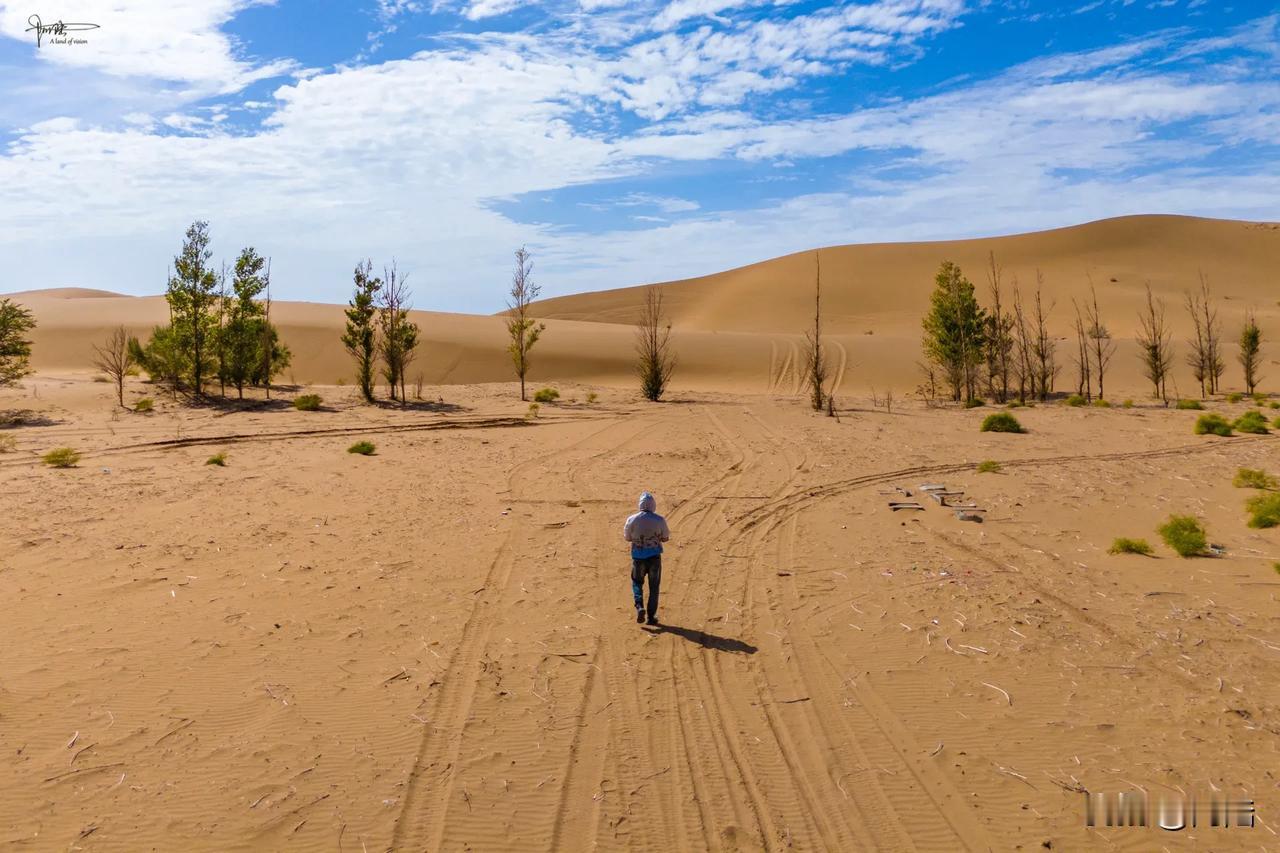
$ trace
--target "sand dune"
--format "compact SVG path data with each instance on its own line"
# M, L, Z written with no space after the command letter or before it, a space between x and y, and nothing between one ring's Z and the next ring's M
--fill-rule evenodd
M1138 394L1144 390L1132 338L1146 282L1169 303L1169 321L1179 341L1189 332L1180 304L1183 291L1198 285L1198 271L1205 271L1221 299L1221 315L1230 340L1246 309L1255 309L1268 339L1280 338L1280 292L1274 272L1280 264L1280 225L1162 216L1125 217L1035 234L953 242L841 246L793 255L718 274L664 285L680 362L674 388L792 394L799 390L799 347L811 316L816 258L821 257L825 321L837 374L837 394L864 394L872 387L910 391L918 385L920 322L939 262L954 259L985 293L984 265L991 251L1005 270L1006 284L1032 288L1039 268L1048 298L1056 304L1052 327L1065 338L1070 328L1071 302L1096 284L1107 324L1119 343L1110 386L1119 393ZM534 309L550 326L534 355L533 381L581 381L621 386L632 384L633 328L641 290L629 288L543 300ZM34 363L40 369L75 369L90 366L93 345L115 324L142 336L168 316L161 297L122 297L72 288L19 295L37 314ZM430 384L505 381L510 375L501 320L497 317L416 312L425 342L410 375ZM350 375L350 363L338 341L343 321L341 306L277 301L272 313L295 357L287 378L299 383L331 383ZM1226 379L1228 388L1239 384L1238 370L1231 360ZM1181 368L1174 380L1189 389L1191 377Z

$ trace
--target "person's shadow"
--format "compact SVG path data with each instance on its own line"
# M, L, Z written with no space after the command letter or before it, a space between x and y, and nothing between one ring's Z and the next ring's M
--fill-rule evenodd
M759 651L757 647L740 640L722 637L699 630L694 630L678 626L666 624L660 624L656 626L645 626L644 630L652 634L669 633L680 637L708 649L724 652L740 654L753 654Z

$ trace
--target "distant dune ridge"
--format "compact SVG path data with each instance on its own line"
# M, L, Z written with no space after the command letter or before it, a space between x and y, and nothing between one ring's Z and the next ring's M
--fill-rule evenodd
M816 258L821 258L823 312L839 394L865 394L872 386L910 391L920 383L920 325L938 265L945 259L958 263L986 301L988 254L994 252L1008 290L1016 280L1025 295L1034 291L1037 268L1043 276L1046 296L1056 304L1050 327L1062 338L1070 334L1071 303L1096 285L1105 322L1119 346L1107 387L1132 395L1145 391L1133 339L1147 282L1165 302L1178 353L1170 389L1190 394L1193 383L1183 360L1189 325L1181 300L1203 270L1219 300L1224 339L1234 344L1245 310L1254 309L1264 334L1264 389L1280 384L1280 224L1152 215L1117 218L1032 234L958 241L838 246L803 252L711 275L663 284L679 360L673 389L798 393L799 345L812 316ZM532 380L633 385L634 324L641 304L642 288L631 287L548 299L534 304L534 314L547 319L548 329L533 353ZM169 317L163 297L127 297L101 290L63 288L11 294L37 314L33 363L37 369L89 368L93 345L120 323L141 337ZM497 317L418 311L423 344L409 375L430 384L507 381L512 378L503 326ZM275 301L271 316L293 353L293 366L281 380L325 384L352 378L351 362L338 340L343 324L342 306ZM1242 383L1231 346L1223 387L1238 388ZM1068 346L1062 347L1060 389L1072 385Z

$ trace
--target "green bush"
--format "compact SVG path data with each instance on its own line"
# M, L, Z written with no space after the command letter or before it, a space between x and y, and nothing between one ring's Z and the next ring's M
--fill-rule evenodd
M358 454L367 456L374 455L375 451L375 445L368 441L359 441L349 447L347 453Z
M973 398L966 401L965 406L966 409L971 409L985 406L985 400L978 398Z
M1194 430L1196 435L1214 434L1220 436L1232 436L1232 425L1220 415L1215 413L1201 415L1197 420Z
M1236 421L1234 425L1235 429L1242 433L1255 434L1264 434L1268 433L1268 426L1266 418L1260 411L1255 410L1251 410L1242 414Z
M1229 404L1234 404L1238 403L1243 399L1243 395L1237 392L1233 392L1228 394L1226 399Z
M977 465L977 473L998 473L1002 470L1002 466L997 462L993 460L986 460Z
M558 390L549 387L545 387L534 393L534 401L538 403L552 403L560 397Z
M1273 410L1280 409L1280 401L1271 401L1267 406Z
M998 412L987 416L982 422L980 431L985 432L1020 433L1025 432L1019 421L1013 415L1006 412Z
M1179 399L1175 407L1180 410L1201 410L1205 407L1197 400Z
M1100 398L1095 400L1092 405L1099 408L1110 408L1111 404L1104 399Z
M1065 399L1064 402L1067 406L1074 407L1080 407L1086 405L1086 400L1082 395L1076 394L1072 394Z
M226 452L221 452L208 458L204 464L221 467L225 467L226 463Z
M1246 502L1246 507L1252 516L1248 523L1250 528L1262 529L1280 526L1280 494L1264 494L1252 497Z
M1130 409L1134 408L1134 401L1131 399L1127 399L1123 401L1122 407L1126 409Z
M1280 481L1269 475L1264 470L1239 468L1233 480L1233 485L1238 488L1248 488L1264 490L1272 490L1280 488Z
M1257 406L1261 407L1267 403L1267 396L1261 392L1257 392L1251 396Z
M43 462L48 465L55 468L70 468L75 466L80 461L81 455L73 449L68 447L63 447L51 450L42 457Z
M322 398L316 394L304 394L294 399L293 405L296 410L303 411L317 411L321 408Z
M154 401L150 398L141 398L135 402L134 411L140 413L151 413L154 409Z
M529 403L528 409L525 415L526 419L533 419L538 417L540 406L537 402Z
M1157 530L1166 544L1180 556L1185 558L1205 554L1207 540L1205 530L1194 516L1179 516L1174 515Z
M1121 537L1114 540L1108 551L1112 555L1125 554L1135 554L1145 556L1151 556L1154 550L1145 539L1134 539Z
M1018 400L1014 400L1007 404L1006 408L1011 409L1026 408L1027 404L1023 402Z

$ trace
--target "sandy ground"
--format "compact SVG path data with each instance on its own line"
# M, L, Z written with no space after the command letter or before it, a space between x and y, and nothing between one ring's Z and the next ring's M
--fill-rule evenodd
M1249 529L1232 474L1240 466L1280 469L1279 437L1193 437L1194 411L1044 408L1019 411L1028 435L979 434L982 412L904 405L890 413L850 396L838 421L808 412L798 398L701 393L650 406L621 391L562 386L565 400L529 422L511 385L431 387L414 410L354 406L350 388L321 388L328 410L187 408L162 398L152 416L114 410L110 387L82 374L48 373L0 395L0 409L31 409L37 424L0 431L17 442L0 469L0 848L19 850L922 850L1277 849L1280 679L1280 533ZM1085 829L1082 792L1136 790L1251 796L1260 817L1255 829ZM635 625L620 527L642 489L653 489L674 531L665 560L660 629ZM1154 528L1172 512L1200 515L1224 558L1182 560L1160 544ZM887 503L928 482L943 483L988 510L985 524L966 523L928 499L920 512L891 513ZM1105 549L1117 535L1149 538L1157 557L1109 556ZM42 468L35 455L62 444L84 451L77 469ZM371 458L343 452L360 437L378 444ZM975 473L982 459L1002 461L1002 474ZM227 468L203 464L225 450Z

